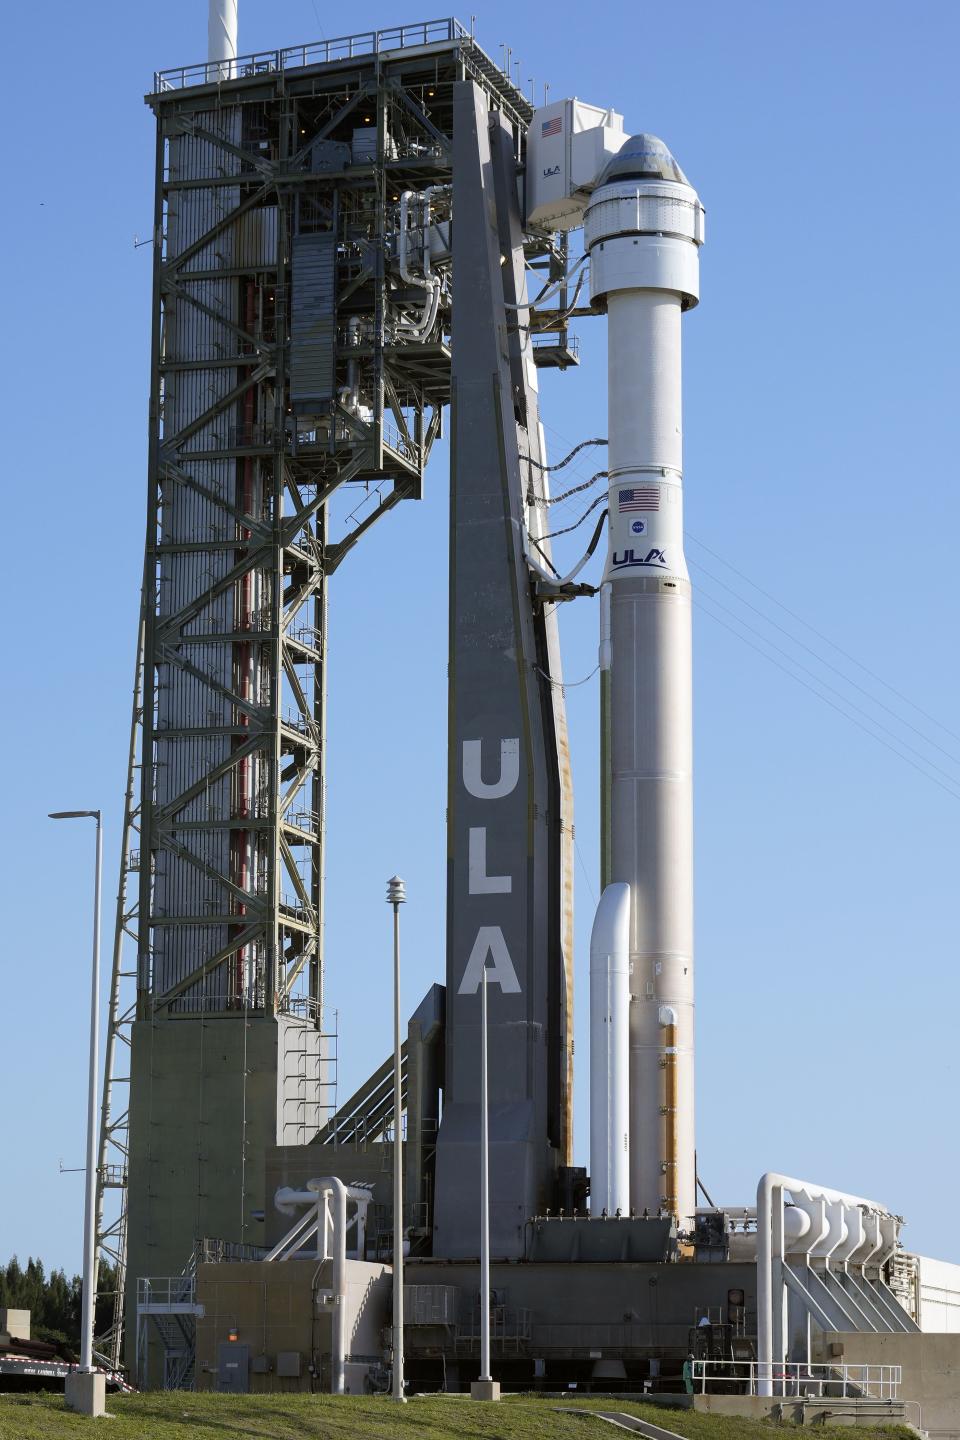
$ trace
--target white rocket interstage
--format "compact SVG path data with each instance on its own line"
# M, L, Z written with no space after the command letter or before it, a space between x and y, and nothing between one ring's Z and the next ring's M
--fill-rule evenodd
M629 885L629 1198L634 1213L669 1211L684 1229L692 1226L695 1204L692 825L692 677L690 585L683 552L681 362L680 314L699 299L698 250L703 238L703 206L660 140L643 134L630 139L606 170L584 216L593 298L605 297L608 313L609 550L601 591L601 668L603 879L602 911L612 888Z

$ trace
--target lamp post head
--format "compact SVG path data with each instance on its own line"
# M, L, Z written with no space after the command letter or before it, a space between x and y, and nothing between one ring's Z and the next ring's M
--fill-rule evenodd
M57 820L76 818L94 818L99 822L101 818L101 812L98 810L70 810L72 811L49 812L47 817Z
M387 903L391 903L395 905L405 902L406 898L404 881L400 877L395 875L387 882Z

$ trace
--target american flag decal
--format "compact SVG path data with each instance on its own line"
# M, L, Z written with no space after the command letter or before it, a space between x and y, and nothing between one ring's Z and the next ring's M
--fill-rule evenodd
M660 493L659 488L656 484L618 490L618 507L620 513L625 513L639 511L658 511L660 507Z
M542 122L541 138L547 138L561 133L562 129L562 115L558 115L553 118Z

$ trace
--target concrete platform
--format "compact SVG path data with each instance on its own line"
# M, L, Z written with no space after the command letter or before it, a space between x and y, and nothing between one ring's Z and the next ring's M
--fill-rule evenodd
M898 1401L882 1401L851 1397L800 1400L794 1397L774 1398L769 1397L698 1394L694 1396L694 1409L698 1413L720 1416L739 1416L809 1426L828 1424L832 1426L859 1426L873 1428L878 1426L903 1424L907 1418L903 1403Z

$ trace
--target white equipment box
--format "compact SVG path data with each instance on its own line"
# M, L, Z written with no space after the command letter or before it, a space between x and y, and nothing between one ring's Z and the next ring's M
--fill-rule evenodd
M526 166L526 219L529 224L549 230L571 230L580 225L587 200L607 162L620 151L627 138L623 126L623 117L612 110L603 110L572 97L549 104L535 111L528 132Z

